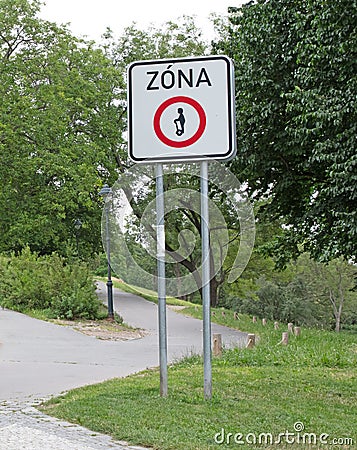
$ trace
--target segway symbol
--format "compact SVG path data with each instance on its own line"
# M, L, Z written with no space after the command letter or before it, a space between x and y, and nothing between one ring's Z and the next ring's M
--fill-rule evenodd
M206 127L206 115L204 110L198 102L190 97L182 96L176 96L164 101L158 108L155 113L153 123L154 130L156 135L162 143L171 147L178 148L183 148L192 145L200 139L204 132ZM160 122L162 115L167 108L176 103L185 103L193 107L197 112L199 119L199 123L197 131L189 138L182 141L177 141L169 138L163 133ZM185 131L185 117L183 114L183 108L179 107L177 111L180 116L174 120L176 127L176 136L182 136Z
M178 118L174 120L174 122L176 126L176 133L179 137L180 136L184 134L184 127L186 119L183 113L183 108L178 108L177 112L179 113L179 117Z

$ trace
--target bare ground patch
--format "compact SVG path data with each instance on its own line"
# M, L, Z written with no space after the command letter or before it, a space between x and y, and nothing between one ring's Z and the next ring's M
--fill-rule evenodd
M51 322L71 328L86 335L95 337L95 338L103 340L122 341L139 339L148 334L145 330L126 327L120 324L106 320L93 321L89 320L72 321L56 319Z

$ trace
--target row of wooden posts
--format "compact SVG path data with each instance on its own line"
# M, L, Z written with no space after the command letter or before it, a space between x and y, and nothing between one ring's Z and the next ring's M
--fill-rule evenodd
M278 345L288 345L289 339L289 334L292 334L298 338L301 334L301 327L296 326L292 323L288 323L288 327L287 331L282 332L282 338ZM221 334L213 334L213 356L222 356L222 338ZM253 348L256 343L256 335L252 333L248 333L247 340L246 348ZM275 321L274 324L274 329L277 330L279 329L279 322ZM267 325L267 321L264 317L262 320L262 325L265 326ZM237 312L234 312L234 321L239 319ZM253 323L257 323L257 318L253 315ZM226 316L225 312L222 310L222 316ZM212 315L215 315L215 312L212 312Z

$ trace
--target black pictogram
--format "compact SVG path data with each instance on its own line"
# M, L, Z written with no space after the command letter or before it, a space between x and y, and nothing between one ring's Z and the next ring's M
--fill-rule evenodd
M178 111L179 115L178 118L174 119L174 122L176 126L176 134L177 136L181 136L184 134L185 130L185 121L186 121L185 117L183 113L183 108L178 108L177 113Z

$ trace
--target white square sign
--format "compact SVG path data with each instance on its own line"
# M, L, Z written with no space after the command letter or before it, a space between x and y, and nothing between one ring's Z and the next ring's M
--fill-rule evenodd
M128 68L128 132L129 156L136 163L162 162L182 162L212 159L231 159L236 153L234 76L232 60L225 56L209 56L205 57L133 62Z

